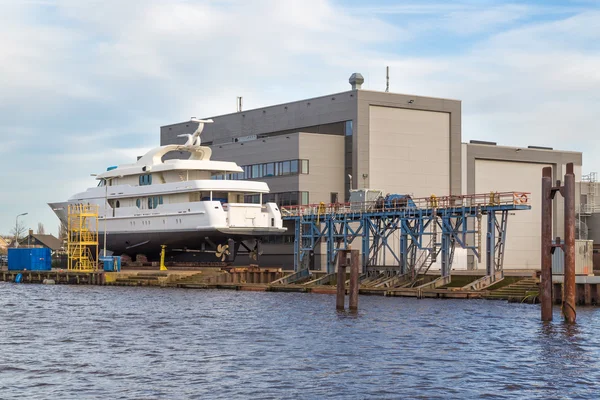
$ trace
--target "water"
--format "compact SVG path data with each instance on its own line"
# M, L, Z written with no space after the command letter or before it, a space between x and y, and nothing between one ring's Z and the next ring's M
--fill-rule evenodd
M577 326L563 325L557 310L554 323L544 324L539 321L539 307L482 300L421 300L361 296L358 316L335 312L335 297L327 295L109 287L22 285L0 283L0 398L5 399L194 399L230 399L234 398L291 399L334 398L338 399L463 398L596 398L600 383L600 308L579 308Z

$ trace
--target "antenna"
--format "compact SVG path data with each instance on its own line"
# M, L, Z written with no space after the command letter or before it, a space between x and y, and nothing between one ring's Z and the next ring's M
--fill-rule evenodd
M237 112L241 112L242 110L242 101L243 97L239 96L237 98L236 96L237 108Z
M386 87L385 92L389 92L389 66L386 66Z

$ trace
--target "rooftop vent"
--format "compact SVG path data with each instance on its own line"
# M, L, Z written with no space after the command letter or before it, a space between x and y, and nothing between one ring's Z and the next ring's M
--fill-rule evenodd
M361 89L361 87L364 82L364 77L359 73L354 73L350 76L349 81L350 85L351 83L352 89L352 90Z
M470 140L471 145L472 144L486 145L490 145L494 146L498 144L495 142L486 141L476 140Z
M533 149L546 150L553 150L553 148L552 147L536 146L528 146L529 149Z

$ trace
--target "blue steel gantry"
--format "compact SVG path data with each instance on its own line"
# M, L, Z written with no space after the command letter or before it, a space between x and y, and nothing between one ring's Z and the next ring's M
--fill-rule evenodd
M529 193L515 192L493 192L488 194L436 197L413 199L404 195L402 201L311 205L282 208L283 218L295 222L294 263L295 272L308 271L317 245L326 241L327 251L327 274L335 273L336 259L339 251L348 249L354 240L360 238L362 255L363 275L371 271L384 270L416 279L418 275L426 273L433 263L440 259L442 277L449 277L456 245L469 250L480 262L482 255L482 229L485 225L485 258L488 277L502 271L506 238L507 219L510 211L531 209L529 202Z

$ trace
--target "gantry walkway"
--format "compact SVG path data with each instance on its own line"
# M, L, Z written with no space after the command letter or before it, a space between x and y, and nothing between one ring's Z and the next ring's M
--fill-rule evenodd
M379 201L362 203L328 204L323 203L303 206L281 207L283 218L295 222L294 267L298 278L308 273L317 245L326 241L327 251L327 273L334 274L338 251L349 248L356 240L360 241L362 255L363 275L382 274L409 276L414 280L426 272L439 258L442 278L449 277L456 246L467 249L480 261L484 252L488 283L502 273L509 211L530 210L529 193L519 192L494 192L485 194L420 198L413 199L409 197L392 201Z

